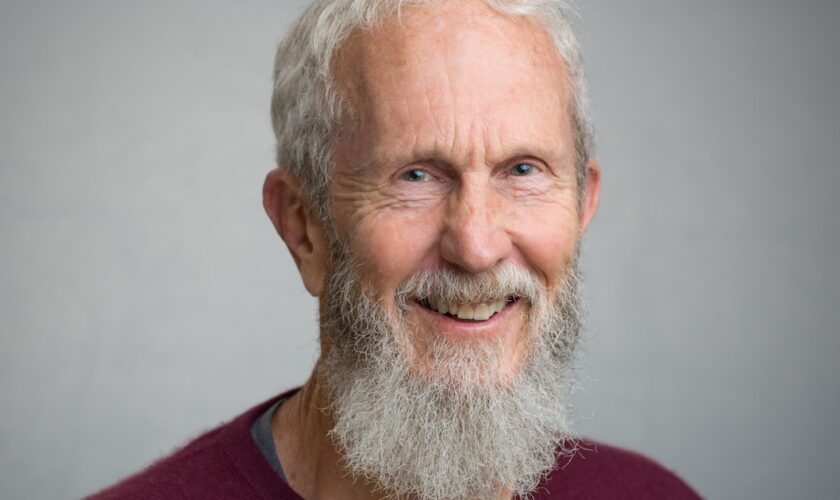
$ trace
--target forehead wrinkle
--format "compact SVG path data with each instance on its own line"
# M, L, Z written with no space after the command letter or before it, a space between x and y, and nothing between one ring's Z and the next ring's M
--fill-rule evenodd
M555 142L537 133L505 130L505 117L494 113L494 102L520 99L525 106L534 106L533 83L545 85L547 74L559 75L565 83L565 67L554 49L547 34L528 19L510 17L492 10L481 2L451 2L433 9L414 6L407 9L399 20L392 19L374 29L356 33L343 45L337 58L335 75L346 91L356 112L352 122L341 128L346 142L356 150L356 158L366 157L373 161L396 156L406 156L406 152L376 151L377 145L400 129L407 135L392 142L411 152L412 159L447 158L454 163L456 157L472 156L471 161L479 160L478 155L494 159L505 159L505 147L531 155L535 145L545 150ZM555 101L567 102L568 85L560 85L559 92L546 96L548 109L553 109ZM494 54L485 58L468 58L463 44L472 44ZM468 3L466 14L452 19L445 11ZM516 141L535 138L544 144L522 146ZM481 81L468 81L469 70L483 77ZM443 51L430 53L428 45L433 42ZM363 130L369 133L366 144L354 139L364 136ZM560 111L556 116L561 122L568 114ZM434 36L450 41L442 44ZM377 122L387 123L388 127L376 126ZM433 145L428 145L428 138L434 138ZM436 65L442 71L430 71ZM519 78L505 76L518 73ZM503 42L515 39L516 44ZM415 67L426 69L418 73ZM489 85L483 93L480 88Z
M529 130L527 125L509 129L504 116L495 115L491 112L483 112L480 101L471 103L466 112L455 113L456 106L448 105L442 110L434 111L426 94L421 112L427 115L423 126L417 126L417 122L409 120L398 132L386 130L392 141L374 141L365 152L366 161L361 165L365 167L402 165L417 161L432 160L453 166L475 165L479 164L493 166L519 156L534 156L556 166L564 166L567 160L571 160L570 149L564 142L562 137L547 136L538 129ZM400 98L400 107L406 111L410 108L408 100Z

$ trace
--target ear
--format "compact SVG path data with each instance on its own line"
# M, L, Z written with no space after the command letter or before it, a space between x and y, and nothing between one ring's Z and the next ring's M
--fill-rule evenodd
M320 220L313 212L309 198L303 191L300 183L295 176L286 170L274 169L267 175L263 188L263 205L276 230L287 246L297 266L305 287L310 294L317 297L323 292L326 276L328 253L324 229Z
M586 231L598 208L600 199L601 177L601 171L598 163L594 158L587 163L586 174L583 188L585 191L579 215L580 229L582 233Z

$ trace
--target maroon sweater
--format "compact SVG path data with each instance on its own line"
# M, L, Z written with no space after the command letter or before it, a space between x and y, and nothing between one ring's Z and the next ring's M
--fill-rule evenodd
M89 497L95 500L131 498L162 499L262 499L297 500L301 498L284 482L268 463L252 438L251 426L278 398L290 396L291 391L258 405L231 421L205 433L171 455L160 460L141 472ZM579 441L579 450L574 456L561 458L554 470L543 479L534 495L534 499L556 499L563 498L586 499L694 499L699 497L686 483L658 464L636 453L589 441Z

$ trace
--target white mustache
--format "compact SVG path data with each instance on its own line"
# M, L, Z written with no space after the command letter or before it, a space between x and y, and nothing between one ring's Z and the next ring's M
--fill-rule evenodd
M396 304L402 314L406 313L408 303L413 300L426 303L440 303L477 304L524 299L534 305L546 291L544 285L527 269L511 264L505 264L479 274L469 274L449 267L417 273L403 282L396 291Z

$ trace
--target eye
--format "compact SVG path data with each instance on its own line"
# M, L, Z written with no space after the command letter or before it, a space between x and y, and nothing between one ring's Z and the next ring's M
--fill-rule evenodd
M525 163L518 163L512 167L510 171L511 175L518 176L526 176L531 174L534 172L534 168L532 165Z
M431 177L428 172L418 169L413 169L406 172L400 176L401 179L412 182L422 182L431 180Z

